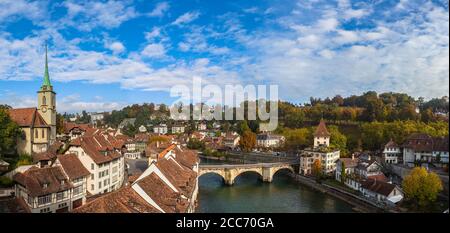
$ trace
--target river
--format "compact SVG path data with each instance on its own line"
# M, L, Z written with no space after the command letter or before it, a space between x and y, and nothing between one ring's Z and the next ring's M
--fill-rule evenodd
M219 175L213 174L205 174L199 178L199 183L198 206L196 212L205 213L273 213L277 212L282 213L318 213L353 212L352 206L343 201L317 191L298 183L286 173L288 171L280 171L275 174L272 183L264 183L259 180L259 175L251 172L244 173L237 177L233 186L228 186L224 184L222 179ZM216 161L206 160L202 160L202 163L219 163Z

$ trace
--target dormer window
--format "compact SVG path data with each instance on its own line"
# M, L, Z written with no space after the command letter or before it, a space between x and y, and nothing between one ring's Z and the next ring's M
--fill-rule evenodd
M64 185L65 184L64 180L61 180L61 185Z
M44 189L48 187L48 185L49 184L45 183L42 185Z

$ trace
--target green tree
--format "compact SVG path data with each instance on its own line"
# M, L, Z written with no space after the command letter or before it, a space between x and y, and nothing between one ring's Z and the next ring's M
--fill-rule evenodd
M15 154L15 147L18 139L22 134L22 132L19 126L13 121L11 119L5 108L0 108L0 156L2 156L6 154Z
M432 172L428 172L425 168L421 167L415 167L410 174L405 177L402 183L403 190L406 198L410 200L415 202L418 206L422 208L427 206L435 201L439 192L443 190L442 183L440 179L436 174Z
M134 136L137 132L137 126L136 128L133 124L130 124L126 125L123 129L123 133L128 136L130 137L134 137Z
M191 138L187 144L187 147L190 149L199 150L203 150L205 149L205 145L204 142L201 141L195 138Z
M341 161L341 172L340 170L341 174L341 182L344 183L345 183L346 178L346 174L345 170L346 170L344 161Z
M332 125L328 127L328 128L331 135L330 141L330 145L333 149L334 148L341 150L341 155L346 156L347 154L347 137L339 131L338 127Z

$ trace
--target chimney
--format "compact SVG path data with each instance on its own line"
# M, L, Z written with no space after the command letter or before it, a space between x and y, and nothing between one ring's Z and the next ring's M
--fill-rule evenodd
M392 184L392 177L389 177L389 181L386 183Z
M352 155L351 159L354 160L354 153L352 153Z

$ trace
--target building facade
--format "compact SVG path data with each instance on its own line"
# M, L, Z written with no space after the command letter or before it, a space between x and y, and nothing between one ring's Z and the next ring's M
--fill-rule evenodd
M331 148L329 147L329 143L331 134L329 133L323 120L321 120L314 134L314 143L312 148L307 148L300 152L300 166L299 173L305 175L310 175L312 172L312 165L316 160L320 160L322 167L322 173L328 174L333 173L336 169L336 163L340 157L340 150Z

